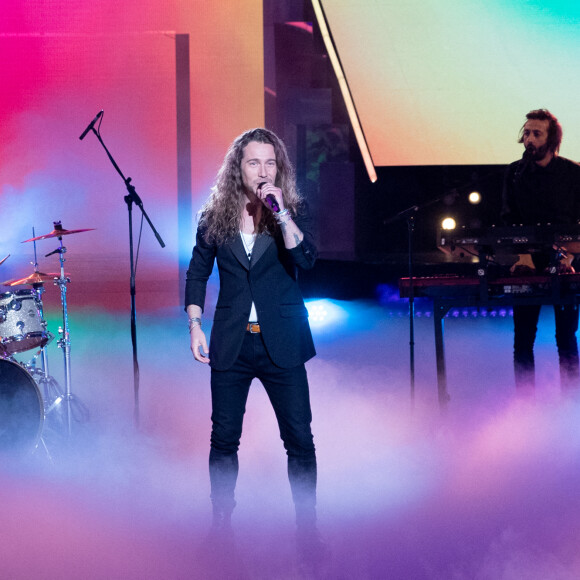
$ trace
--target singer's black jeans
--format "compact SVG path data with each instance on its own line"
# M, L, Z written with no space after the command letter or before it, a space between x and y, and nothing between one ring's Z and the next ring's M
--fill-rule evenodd
M312 419L306 371L304 365L282 370L271 362L260 335L246 332L241 352L233 366L226 371L211 370L212 411L212 426L209 462L212 504L215 510L230 514L235 505L234 494L238 471L238 453L247 398L252 380L257 377L264 386L277 418L281 437L288 456L288 474L297 515L297 523L314 520L315 516L317 468L314 443L310 425Z
M521 393L531 390L535 385L534 346L541 305L513 306L514 332L514 365L516 386ZM578 307L574 305L554 305L555 319L555 333L560 365L560 376L562 389L567 390L580 388L580 379L578 349L576 335L578 329L579 317Z

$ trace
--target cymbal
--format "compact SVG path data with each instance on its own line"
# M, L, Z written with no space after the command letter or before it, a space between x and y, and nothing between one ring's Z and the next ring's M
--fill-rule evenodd
M64 229L60 226L57 225L53 231L48 234L43 235L31 238L20 243L23 243L41 240L52 238L59 237L66 235L74 234L94 230L94 228L83 229L69 230Z
M50 273L34 272L34 273L24 278L8 280L1 283L7 286L28 285L41 284L48 281L52 281L56 278L60 278L60 273ZM64 275L68 277L68 273Z
M0 265L6 261L10 256L10 254L9 254L1 260L0 261Z

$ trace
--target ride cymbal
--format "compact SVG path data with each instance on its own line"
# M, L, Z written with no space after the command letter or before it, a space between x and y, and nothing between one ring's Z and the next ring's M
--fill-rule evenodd
M28 285L41 284L45 282L52 281L56 278L60 278L60 273L50 273L34 272L34 273L24 278L8 280L1 283L7 286ZM68 277L68 273L64 275Z
M63 229L61 225L55 222L55 229L48 234L43 235L31 238L22 242L23 243L31 242L41 240L52 238L59 237L66 235L74 234L94 230L94 228L83 229L69 230Z

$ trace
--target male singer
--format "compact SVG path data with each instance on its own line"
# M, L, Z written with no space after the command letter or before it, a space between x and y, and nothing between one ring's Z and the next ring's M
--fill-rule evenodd
M284 144L276 135L265 129L257 128L244 133L234 140L226 155L208 199L201 210L195 246L186 279L185 302L191 338L191 349L196 360L211 366L212 426L209 462L214 531L228 531L235 503L234 493L238 471L238 452L247 397L252 380L257 377L264 386L275 413L288 459L288 474L296 512L298 547L306 549L317 541L315 504L317 469L312 432L308 382L304 363L315 355L307 311L297 283L297 268L308 269L313 267L317 253L310 231L310 221L303 201L296 189L295 176ZM202 328L202 319L207 281L215 260L217 260L220 284L209 349Z
M509 165L504 180L502 218L505 225L566 225L577 224L580 217L580 165L558 155L562 137L562 128L556 117L545 108L529 112L520 133L519 141L525 148L522 159ZM540 305L514 306L513 312L514 326L514 366L517 391L523 394L531 394L535 385L535 374L533 350L540 310ZM556 340L559 356L561 385L564 390L579 389L580 379L576 334L579 318L577 305L554 305ZM573 272L572 263L574 256L569 254L560 259L549 252L540 252L517 262L512 271L543 274L550 264L550 260L555 259L558 272Z

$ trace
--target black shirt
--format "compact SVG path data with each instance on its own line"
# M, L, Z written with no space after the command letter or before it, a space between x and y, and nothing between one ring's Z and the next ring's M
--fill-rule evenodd
M580 218L580 165L566 158L555 156L545 168L531 162L526 167L521 160L510 164L505 172L501 217L504 225L523 225L576 224Z

